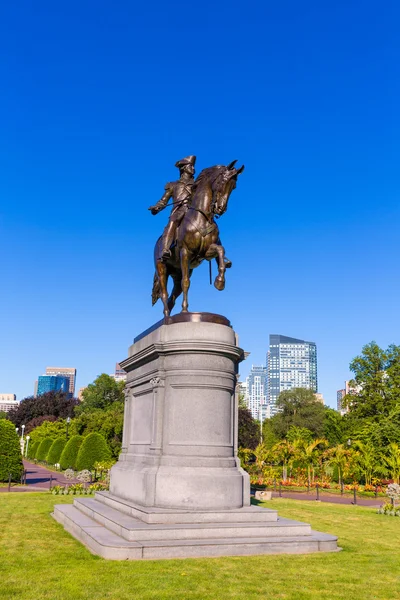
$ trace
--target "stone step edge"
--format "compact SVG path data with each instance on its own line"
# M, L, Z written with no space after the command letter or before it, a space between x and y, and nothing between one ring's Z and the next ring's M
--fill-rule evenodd
M157 507L145 507L125 499L113 495L108 492L95 492L95 500L112 508L116 505L121 512L150 524L165 523L170 522L186 524L187 523L206 523L219 522L220 517L231 518L237 518L237 522L247 522L251 521L256 517L262 517L261 521L276 521L278 517L277 510L252 505L240 508L213 511L213 510L194 511L177 509L164 509Z
M310 544L315 544L315 549L310 552L324 551L323 545L330 545L337 542L337 537L312 530L310 536L275 537L250 539L244 538L184 540L179 541L171 540L140 542L129 542L112 532L94 522L92 527L79 527L81 535L74 531L74 520L63 512L63 508L70 505L55 505L55 511L50 515L59 523L76 539L85 544L92 552L106 558L118 560L135 559L146 559L142 550L154 548L165 548L182 547L191 548L218 547L222 548L232 546L238 547L243 546L250 547L267 546L282 545L288 549L294 545L306 546ZM110 544L104 542L103 532L107 532L107 537L114 542ZM326 550L330 552L342 550L337 546ZM157 556L151 556L147 559L157 559ZM197 557L206 557L204 553ZM174 556L174 558L185 558L182 554L182 557ZM158 558L169 558L166 556L160 556ZM262 550L258 554L263 555ZM292 548L296 553L296 549Z
M307 523L280 518L278 521L266 522L224 523L196 524L146 524L126 515L121 514L116 510L97 502L96 500L85 498L76 498L73 505L97 523L99 522L116 534L115 526L118 530L118 535L129 541L131 537L131 532L136 534L137 541L147 540L152 536L156 537L158 531L163 538L168 539L168 535L172 533L175 539L179 539L179 531L183 535L186 531L193 534L193 539L197 539L193 532L197 530L202 531L206 529L211 530L226 530L227 537L231 528L242 529L245 534L241 537L252 537L257 538L273 536L273 529L282 530L292 527L300 530L295 534L303 537L310 535L311 527ZM133 520L130 524L125 522L127 518ZM212 539L221 539L220 535ZM266 529L271 532L266 535ZM122 516L122 522L118 519Z

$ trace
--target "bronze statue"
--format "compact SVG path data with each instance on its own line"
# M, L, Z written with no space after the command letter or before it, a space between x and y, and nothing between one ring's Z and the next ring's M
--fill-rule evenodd
M191 196L194 182L195 164L196 156L189 156L176 162L175 166L179 168L180 172L180 177L178 181L167 183L165 187L165 192L161 199L153 206L148 209L155 215L166 207L171 197L173 200L173 205L168 224L164 230L162 237L162 246L159 260L165 261L172 256L170 248L175 239L176 232L186 213Z
M223 290L225 286L225 270L232 265L225 257L225 251L220 241L219 230L214 218L219 218L227 209L229 197L235 187L238 175L243 172L245 166L235 169L236 160L226 166L219 165L204 169L193 184L190 178L185 176L183 187L186 191L181 191L182 171L180 180L166 186L166 193L160 201L150 209L154 215L166 206L170 197L178 198L179 227L172 227L174 208L171 214L170 222L161 237L157 241L154 252L155 268L152 296L153 306L160 297L164 307L164 316L168 318L178 296L183 292L182 312L188 312L188 293L192 271L205 260L217 259L218 274L214 282L216 289ZM170 275L174 281L173 290L168 298L167 282ZM195 157L187 157L184 161L191 165L193 174ZM175 244L169 248L174 240ZM183 161L178 161L177 166Z

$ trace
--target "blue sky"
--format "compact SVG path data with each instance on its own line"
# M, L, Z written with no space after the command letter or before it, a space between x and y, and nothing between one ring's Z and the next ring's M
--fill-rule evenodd
M222 313L230 319L250 357L240 368L244 378L252 364L264 363L270 332L316 341L319 361L319 390L332 406L348 374L348 362L373 338L382 346L399 342L399 160L400 48L398 32L400 9L397 2L345 1L334 2L158 2L33 2L5 3L0 10L1 123L0 128L0 392L15 392L19 399L32 393L34 381L48 364L78 368L78 387L88 384L101 372L112 372L116 361L124 358L134 337L161 317L161 305L151 308L150 296L153 274L152 247L167 220L166 210L153 218L146 208L160 198L165 183L176 178L175 160L196 153L197 170L236 159L247 166L231 198L228 211L219 222L222 240L234 264L222 294L209 285L206 264L195 273L190 291L190 310Z

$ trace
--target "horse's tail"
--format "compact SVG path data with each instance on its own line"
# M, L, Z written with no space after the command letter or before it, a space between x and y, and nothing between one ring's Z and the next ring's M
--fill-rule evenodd
M154 274L152 293L152 305L154 305L160 297L160 286L159 279L157 273Z

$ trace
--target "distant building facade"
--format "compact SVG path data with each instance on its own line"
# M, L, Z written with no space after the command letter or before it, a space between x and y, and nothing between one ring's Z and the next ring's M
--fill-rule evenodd
M317 365L317 348L315 343L291 337L275 334L269 335L269 350L267 354L268 382L268 395L267 402L270 415L273 416L276 412L276 402L279 395L282 391L289 390L293 388L306 388L318 393Z
M324 404L324 398L322 393L315 393L314 395L317 401L318 401L322 404Z
M342 405L342 401L345 395L346 395L346 391L345 389L341 389L337 391L337 411L341 413L341 414L345 414L347 411L347 409L344 409Z
M57 376L61 376L69 379L69 388L68 390L70 397L73 397L75 393L75 389L76 375L77 371L76 368L56 367L46 367L46 375Z
M117 382L120 381L126 381L127 377L127 374L125 370L120 367L119 363L116 363L115 368L115 372L110 376L113 377Z
M345 381L345 388L337 391L337 410L343 415L349 412L349 406L343 406L343 400L344 396L349 395L356 395L361 391L362 387L361 385L351 385L351 381Z
M11 393L0 393L0 412L9 412L11 409L16 408L19 404L16 399L16 395Z
M38 377L37 396L53 391L55 392L59 391L64 392L69 394L70 385L70 381L68 377L61 376L57 375L43 375Z
M266 367L253 365L246 380L245 395L246 403L253 417L254 418L262 421L268 418L267 403L267 398L266 394L267 390L267 371Z

